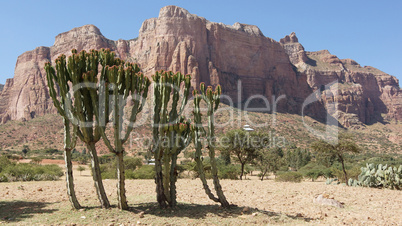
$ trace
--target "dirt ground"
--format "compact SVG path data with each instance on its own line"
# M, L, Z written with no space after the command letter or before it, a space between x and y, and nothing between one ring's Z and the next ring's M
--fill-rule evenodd
M111 225L151 224L156 225L162 224L185 225L204 224L208 225L247 224L314 224L337 225L341 224L354 225L402 225L402 191L347 187L339 185L327 185L323 182L284 183L271 180L260 181L256 179L239 181L231 180L222 180L222 186L229 202L237 206L227 210L221 208L207 197L203 190L200 180L184 179L178 179L177 186L179 205L177 209L160 210L156 205L155 184L153 180L127 180L126 185L128 201L130 206L130 211L119 211L116 207L116 180L104 180L105 187L113 208L106 210L99 209L90 172L88 168L81 173L75 172L76 192L81 205L88 207L80 211L72 211L66 192L64 177L60 181L50 182L26 182L0 183L0 223L27 224L63 224L92 225L96 224ZM344 204L346 208L340 208L329 206L323 206L313 203L313 197L324 193L328 194Z

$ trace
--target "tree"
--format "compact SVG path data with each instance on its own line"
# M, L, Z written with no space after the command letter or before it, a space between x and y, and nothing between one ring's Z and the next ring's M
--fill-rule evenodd
M294 146L292 147L286 151L285 156L286 162L288 166L296 170L296 171L300 169L302 167L306 165L310 162L311 158L311 153L307 150L306 150L301 149Z
M22 152L25 157L30 150L28 145L23 145L23 147Z
M67 174L68 192L70 197L70 201L75 198L72 172L71 155L71 151L75 148L76 137L79 137L85 144L91 156L92 176L99 200L103 208L109 208L110 204L105 192L101 175L99 161L95 145L101 138L101 129L105 128L110 117L103 117L102 121L96 121L94 108L93 103L99 100L99 95L90 95L94 90L100 92L96 84L97 80L98 72L102 59L111 59L110 51L102 50L101 54L94 49L89 52L83 51L77 54L77 50L73 49L72 54L66 61L66 55L60 55L55 61L55 70L50 62L46 63L45 67L48 84L49 93L58 112L63 117L64 123L64 145ZM110 67L114 65L119 65L123 63L120 59L114 59L105 64L101 64L103 73L106 66ZM78 201L73 201L74 208L79 208ZM106 108L103 114L109 116L109 109ZM73 130L70 135L70 128L72 124ZM104 95L107 100L109 95ZM72 93L70 87L74 88Z
M333 144L328 143L322 140L313 143L312 145L312 149L320 155L323 155L336 158L341 164L342 166L342 170L344 174L344 178L346 183L348 182L348 178L344 162L344 154L347 153L358 153L362 150L351 140L351 137L346 134L341 134L340 133L339 138L337 143Z
M250 163L255 159L257 155L257 151L265 147L266 147L267 141L269 141L268 136L265 134L257 132L248 132L241 129L235 129L237 130L232 130L220 138L221 142L221 146L220 149L224 156L228 154L235 157L237 161L241 164L241 168L240 179L241 181L244 174L244 168L245 164Z
M258 150L257 153L256 157L253 162L256 167L260 170L260 178L262 182L264 178L268 172L271 172L276 173L277 170L283 165L283 161L282 156L283 158L283 153L282 149L278 148L274 148L276 149L264 150Z
M79 174L82 175L82 171L85 171L86 168L82 166L78 166L77 170L81 173Z

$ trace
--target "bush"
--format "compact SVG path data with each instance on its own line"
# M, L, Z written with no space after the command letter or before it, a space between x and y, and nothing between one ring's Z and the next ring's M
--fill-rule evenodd
M344 174L341 168L340 164L334 164L330 169L330 170L332 173L333 177L338 178L338 180L342 183L347 183L344 178ZM346 170L348 178L357 179L360 173L361 173L360 166L356 165L355 166L347 165L346 166Z
M16 164L12 163L3 168L0 174L0 181L2 182L9 181L7 182L20 181L33 181L58 180L63 174L63 169L56 165L36 165L24 163Z
M141 159L140 158L130 157L125 157L124 160L125 169L127 170L131 170L133 171L138 168L142 166L143 164Z
M311 162L303 167L297 172L299 172L305 177L312 179L312 181L315 181L318 177L322 176L326 178L330 178L334 175L332 175L332 171L328 168L322 165L316 164L318 163L313 163Z
M126 171L126 175L127 179L154 179L155 173L155 166L151 165L143 165L138 169L134 171Z
M241 172L241 170L240 165L231 165L233 164L227 165L221 164L219 165L218 166L218 177L221 179L231 179L236 180L238 179Z
M289 171L287 172L279 173L277 177L276 176L275 181L282 182L294 182L298 183L302 181L303 177L302 173Z

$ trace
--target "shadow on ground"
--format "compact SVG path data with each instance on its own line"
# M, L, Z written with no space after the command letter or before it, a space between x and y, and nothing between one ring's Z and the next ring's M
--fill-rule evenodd
M186 217L192 219L202 219L208 216L215 215L216 217L229 218L233 218L238 217L242 215L250 215L254 214L263 215L267 217L286 216L295 220L301 220L307 222L315 219L311 218L308 218L301 215L295 215L295 216L282 213L278 213L249 207L241 207L233 205L228 209L223 208L218 205L205 205L193 204L179 203L176 208L160 209L157 203L141 203L137 204L130 208L129 212L130 211L136 214L143 212L147 215L152 215L160 217Z
M22 221L27 218L32 218L35 214L50 213L57 211L57 209L46 209L47 206L51 204L52 203L40 202L18 201L0 201L0 221L15 222Z

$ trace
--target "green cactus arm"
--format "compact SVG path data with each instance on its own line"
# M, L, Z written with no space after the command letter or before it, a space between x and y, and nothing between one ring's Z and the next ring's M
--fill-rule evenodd
M178 114L178 115L182 115L183 112L186 105L188 101L188 98L191 86L191 77L190 75L186 75L184 79L184 92L182 101L179 113Z
M54 104L60 115L61 114L64 118L67 118L67 116L61 106L60 102L57 98L56 92L54 87L55 85L53 79L55 76L53 67L51 67L50 63L47 63L45 66L47 80L48 82L49 94L51 97Z

